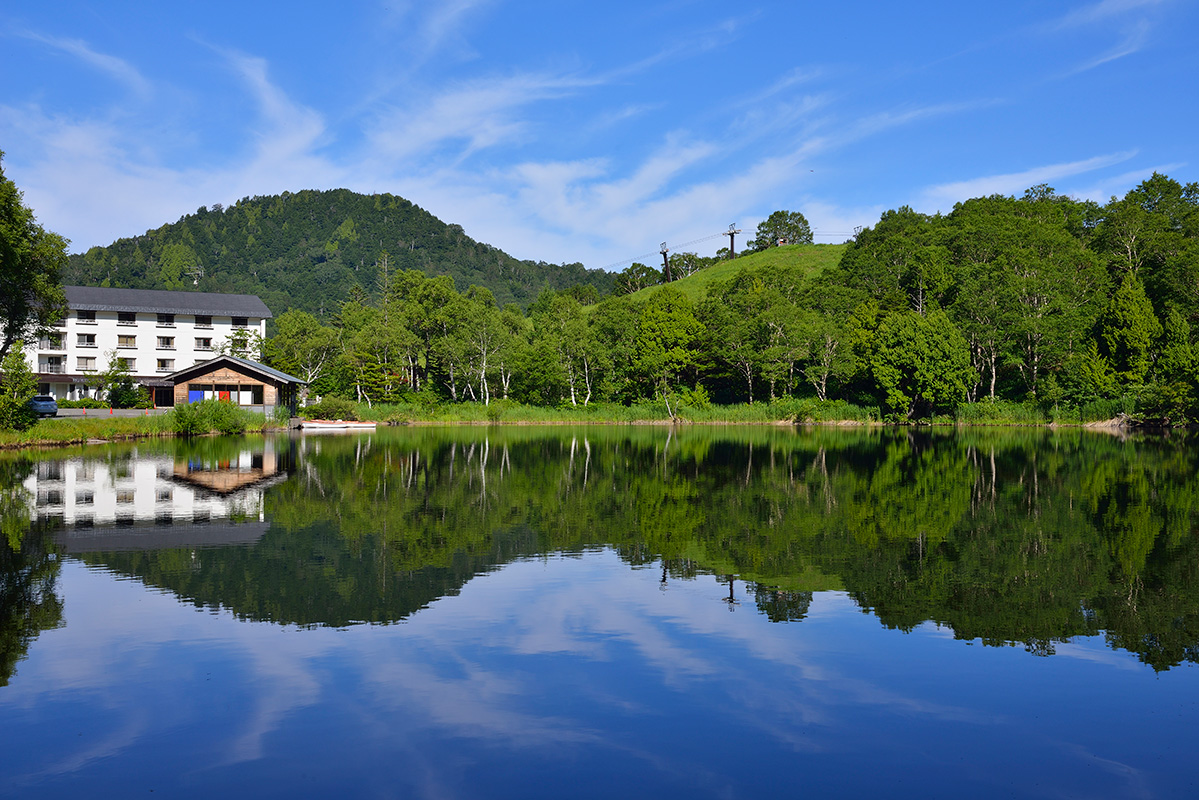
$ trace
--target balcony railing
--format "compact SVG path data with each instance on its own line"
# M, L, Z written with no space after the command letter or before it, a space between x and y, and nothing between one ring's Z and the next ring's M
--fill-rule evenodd
M39 372L45 374L64 374L66 370L64 365L58 364L43 363L39 365Z
M43 350L63 351L66 349L64 341L46 338L43 338L39 340L38 349Z

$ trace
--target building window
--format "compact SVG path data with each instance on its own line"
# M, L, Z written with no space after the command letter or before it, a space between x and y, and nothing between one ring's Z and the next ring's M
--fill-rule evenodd
M81 324L96 324L95 310L80 310L76 312L77 318L77 322Z
M197 337L195 340L195 349L199 351L212 351L212 338L208 337Z
M244 328L248 327L248 317L232 317L232 324L234 328Z
M199 328L212 328L212 315L195 315L195 325Z
M165 327L174 327L175 319L175 315L167 313L157 313L157 325Z
M157 349L165 349L174 350L174 337L159 336L157 339Z
M96 334L92 333L79 333L77 336L77 346L80 347L92 348L96 347Z
M136 325L136 314L133 312L118 312L118 325Z
M90 505L94 504L94 490L77 490L75 497L75 502L79 505Z
M80 372L92 372L96 371L96 357L77 357L77 366Z
M54 481L63 480L63 473L62 469L64 462L57 460L45 461L38 463L36 472L38 481Z
M157 359L157 370L160 372L174 372L175 359Z
M118 348L136 348L136 336L132 335L118 335Z
M131 372L135 370L136 359L124 357L117 360L123 363L124 368Z
M135 490L131 489L121 489L116 491L116 502L119 504L130 504L134 503L135 497Z

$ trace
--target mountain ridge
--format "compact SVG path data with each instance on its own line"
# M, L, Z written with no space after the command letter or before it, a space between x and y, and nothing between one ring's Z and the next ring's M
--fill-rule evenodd
M276 315L294 307L327 319L350 297L360 291L377 298L386 275L414 268L430 276L449 275L460 292L473 284L490 289L499 304L516 303L526 310L544 286L558 290L589 283L605 295L615 282L615 275L577 263L560 265L517 259L492 246L468 237L461 225L444 222L405 198L385 193L365 195L341 188L247 197L230 206L204 206L172 223L70 256L63 280L69 284L131 288L188 290L258 295Z

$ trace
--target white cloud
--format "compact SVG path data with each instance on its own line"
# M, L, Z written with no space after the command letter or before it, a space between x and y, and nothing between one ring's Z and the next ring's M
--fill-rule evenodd
M1107 63L1135 53L1142 49L1148 40L1151 29L1151 25L1145 20L1141 20L1133 26L1122 41L1102 54L1074 68L1066 75L1072 75L1087 71Z
M1010 195L1017 194L1032 186L1108 167L1128 160L1136 156L1136 151L1125 151L1072 162L1040 166L1020 172L986 176L934 186L924 190L918 202L919 207L932 211L949 211L955 203L971 198L995 194Z
M840 243L854 237L856 227L873 227L886 209L883 205L844 208L832 203L820 201L802 203L798 209L807 218L814 233L814 242L819 243Z
M519 74L511 77L477 80L461 84L409 107L393 109L381 115L367 132L371 150L393 160L415 157L450 141L464 142L464 155L517 140L526 132L528 125L517 117L516 111L539 101L562 97L595 82L587 79L549 75Z
M142 97L148 97L151 92L150 82L143 77L137 69L122 59L94 51L84 40L48 36L33 32L22 32L22 36L27 39L41 43L75 57L86 64L106 74Z
M1109 201L1111 197L1121 195L1134 186L1149 178L1155 173L1168 174L1188 165L1184 162L1176 162L1136 169L1103 179L1093 184L1075 188L1065 187L1060 190L1061 194L1085 200L1091 200L1101 204Z
M1134 11L1149 7L1162 5L1170 0L1104 0L1100 2L1088 5L1067 14L1052 23L1051 27L1059 29L1076 27L1098 23Z

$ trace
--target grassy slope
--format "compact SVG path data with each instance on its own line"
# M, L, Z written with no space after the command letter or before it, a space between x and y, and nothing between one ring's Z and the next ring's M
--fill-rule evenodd
M742 256L701 270L669 285L681 291L693 302L700 300L706 293L711 284L731 278L741 270L772 266L801 269L810 277L817 275L825 269L837 265L847 245L816 244L812 245L793 245L778 247L765 251ZM644 301L663 287L653 286L630 295L635 301Z

